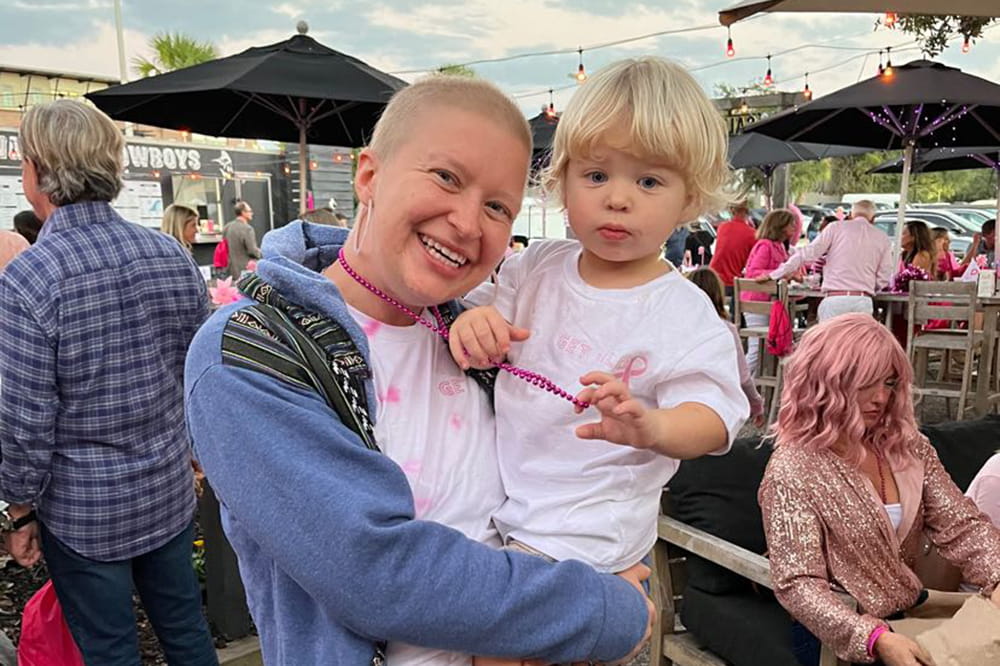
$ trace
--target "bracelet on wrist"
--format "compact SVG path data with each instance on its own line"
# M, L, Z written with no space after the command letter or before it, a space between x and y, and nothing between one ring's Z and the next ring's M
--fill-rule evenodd
M882 634L890 631L890 628L884 624L880 624L869 635L866 645L868 656L873 657L875 656L875 646L877 641Z

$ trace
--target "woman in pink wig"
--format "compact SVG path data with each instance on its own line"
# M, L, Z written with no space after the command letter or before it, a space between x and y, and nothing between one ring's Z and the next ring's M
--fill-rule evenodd
M910 388L912 373L905 354L890 332L867 314L849 314L833 318L809 330L789 360L775 435L775 448L759 492L776 596L792 617L848 662L869 663L879 660L888 666L930 663L925 651L915 641L893 630L887 621L928 614L943 593L927 592L912 568L918 556L920 535L925 532L944 558L962 570L963 577L1000 605L1000 533L955 486L929 442L917 429ZM857 611L843 604L834 591L844 591L858 602Z

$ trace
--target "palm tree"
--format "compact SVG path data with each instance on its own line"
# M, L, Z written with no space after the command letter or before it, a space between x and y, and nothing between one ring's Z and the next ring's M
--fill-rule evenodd
M214 45L209 42L201 42L180 33L164 33L155 35L150 41L149 46L154 55L152 60L141 57L132 58L133 70L141 77L152 76L202 63L217 58L217 53Z

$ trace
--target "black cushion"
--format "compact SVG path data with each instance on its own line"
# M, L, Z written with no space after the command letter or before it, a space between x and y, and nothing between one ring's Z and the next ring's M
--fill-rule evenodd
M757 500L757 492L772 449L766 444L762 446L757 438L736 440L729 454L722 456L707 456L682 462L669 484L672 516L685 523L759 554L763 554L766 549L761 513ZM697 557L689 557L687 563L688 584L703 591L718 594L750 591L750 583L739 575Z
M1000 416L989 415L982 419L966 421L948 422L924 426L920 429L928 438L936 450L943 465L959 488L965 492L976 475L985 463L1000 447Z
M687 629L692 632L705 647L734 666L800 666L792 650L792 622L787 612L771 597L758 597L752 593L716 595L699 590L689 585L685 590L681 611L682 622Z

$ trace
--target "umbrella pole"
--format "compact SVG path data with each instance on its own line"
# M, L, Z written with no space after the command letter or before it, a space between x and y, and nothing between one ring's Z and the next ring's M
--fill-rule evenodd
M300 193L299 212L300 216L306 212L307 185L308 181L308 170L307 172L308 163L306 151L306 133L304 125L301 125L299 135L299 162L300 184Z
M911 140L907 140L904 150L904 161L901 184L900 199L898 210L898 216L895 237L895 246L898 252L901 248L901 238L903 227L905 223L905 210L908 200L909 183L912 167L914 152L914 142Z

